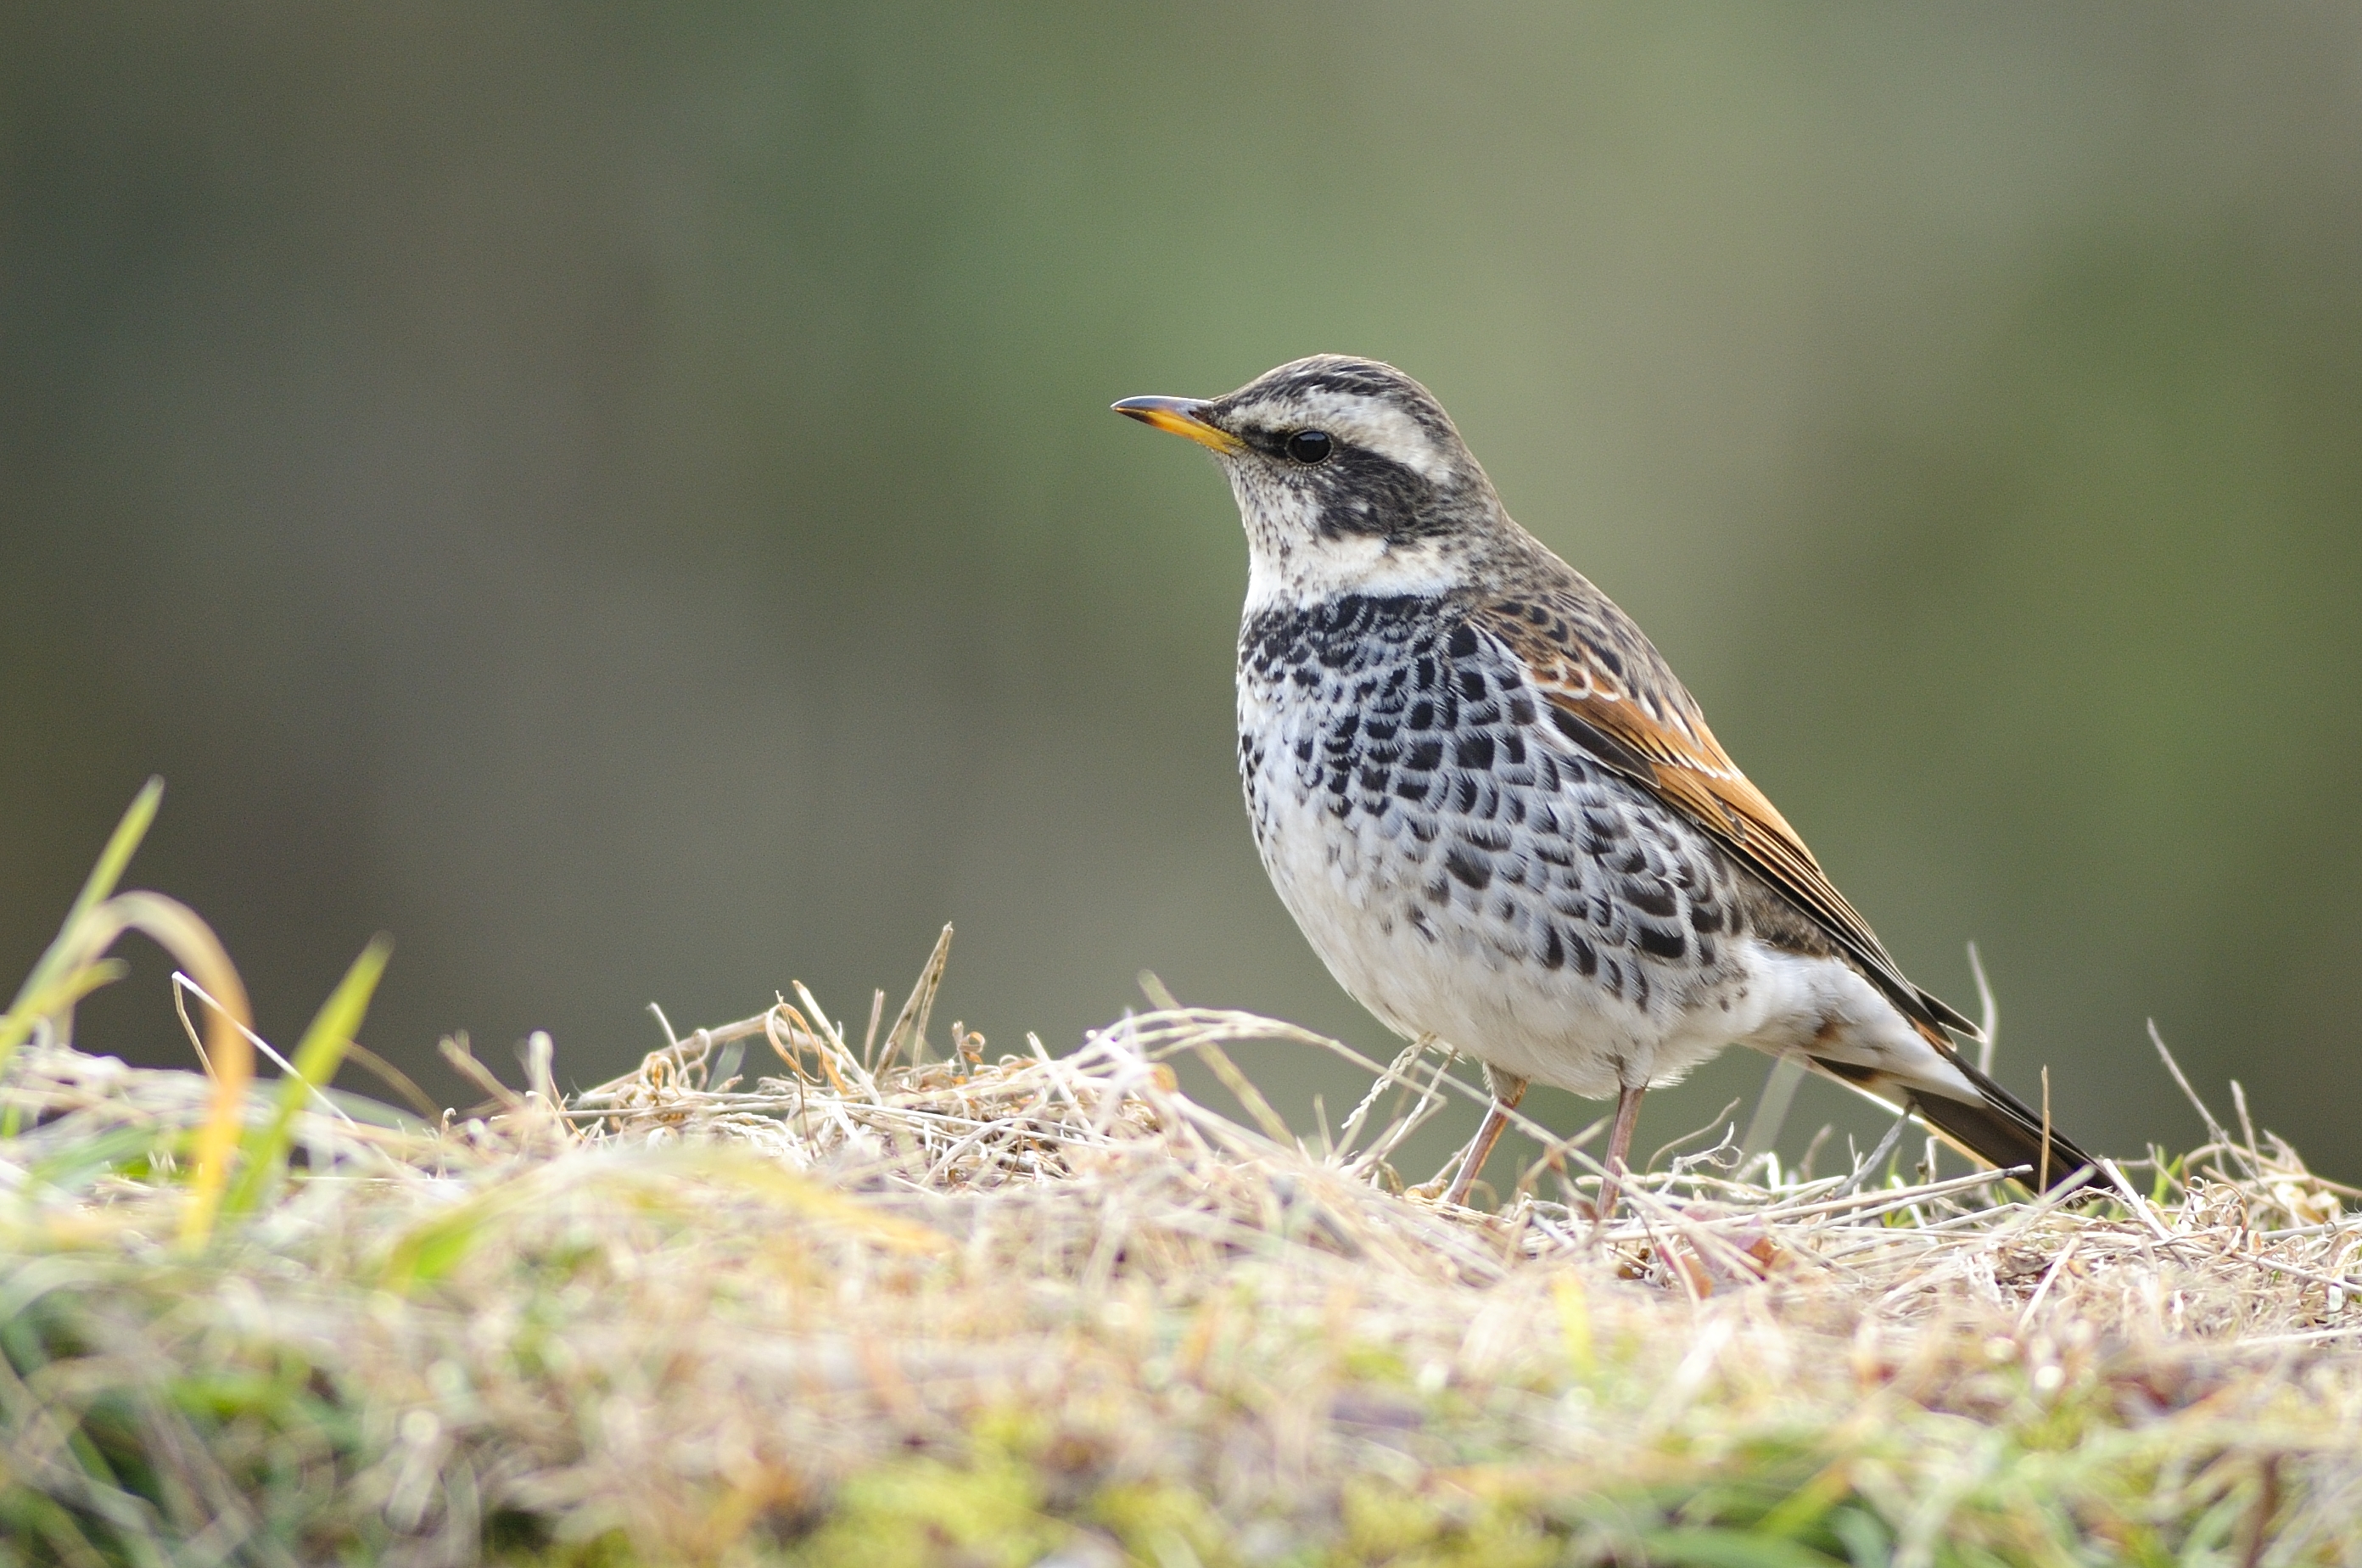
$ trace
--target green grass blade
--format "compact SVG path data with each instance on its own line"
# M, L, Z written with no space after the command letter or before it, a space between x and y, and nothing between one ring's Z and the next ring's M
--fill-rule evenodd
M293 1072L281 1084L278 1106L269 1123L247 1135L244 1166L224 1203L225 1213L248 1212L282 1171L295 1118L312 1094L326 1088L340 1066L352 1036L360 1026L391 953L391 939L381 934L368 944L316 1014L298 1045L292 1060Z
M78 1139L54 1154L31 1165L26 1173L30 1179L61 1193L79 1195L101 1176L176 1141L149 1126L138 1125L116 1129L94 1137Z
M161 777L151 777L142 787L114 831L54 939L18 989L7 1014L0 1018L0 1066L4 1066L44 1011L27 1005L59 988L74 955L74 933L88 914L112 894L157 814L163 789Z
M404 1232L390 1249L379 1283L397 1295L406 1295L416 1286L436 1281L463 1260L487 1229L500 1219L542 1196L545 1185L529 1176L512 1179L481 1192Z

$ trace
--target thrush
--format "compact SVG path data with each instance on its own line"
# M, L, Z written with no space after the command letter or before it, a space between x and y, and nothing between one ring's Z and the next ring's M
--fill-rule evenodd
M1795 1062L1914 1116L1966 1153L2054 1186L2091 1163L2086 1154L1953 1047L1977 1026L1907 977L1789 823L1730 758L1658 649L1609 598L1513 520L1443 408L1419 382L1383 362L1324 354L1284 365L1214 400L1131 397L1114 410L1209 447L1229 481L1243 521L1251 563L1237 662L1238 760L1258 852L1279 896L1340 984L1388 1027L1407 1037L1434 1036L1483 1063L1493 1102L1445 1197L1462 1202L1529 1082L1616 1100L1601 1203L1611 1208L1641 1099L1734 1043Z

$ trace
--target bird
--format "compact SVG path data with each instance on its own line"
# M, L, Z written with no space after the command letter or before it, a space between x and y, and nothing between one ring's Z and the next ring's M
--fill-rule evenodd
M1326 353L1289 362L1211 400L1145 395L1115 402L1114 411L1209 448L1229 482L1250 547L1236 678L1238 763L1256 847L1279 897L1342 988L1400 1036L1438 1040L1481 1063L1491 1099L1442 1201L1462 1205L1530 1082L1617 1101L1595 1213L1612 1212L1641 1099L1735 1043L1791 1061L1915 1118L1964 1153L2052 1188L2093 1164L2085 1152L1962 1055L1953 1040L1981 1038L1973 1021L1909 979L1783 816L1730 757L1661 654L1623 609L1514 520L1439 400L1403 370L1374 359Z

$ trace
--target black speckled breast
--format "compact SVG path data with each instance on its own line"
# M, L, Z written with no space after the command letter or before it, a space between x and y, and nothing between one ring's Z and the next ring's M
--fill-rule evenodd
M1417 945L1449 947L1505 973L1529 969L1564 980L1580 976L1606 996L1643 1010L1690 1005L1699 989L1728 979L1720 949L1744 929L1738 872L1711 843L1676 813L1621 778L1558 728L1513 655L1437 598L1347 596L1251 614L1240 640L1240 764L1248 805L1265 867L1330 968L1383 1017L1391 1011L1366 994L1389 961L1412 961ZM1396 1017L1397 1027L1433 1027Z

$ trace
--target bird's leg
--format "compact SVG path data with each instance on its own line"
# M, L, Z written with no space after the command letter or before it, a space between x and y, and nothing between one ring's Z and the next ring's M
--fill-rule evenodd
M1628 1150L1644 1087L1620 1087L1605 1165L1605 1170L1597 1208L1597 1222L1604 1225L1613 1213L1619 1198L1619 1177L1628 1173Z
M1493 1100L1441 1202L1457 1207L1462 1200L1506 1129L1508 1118L1528 1088L1528 1080L1486 1066L1485 1072Z

